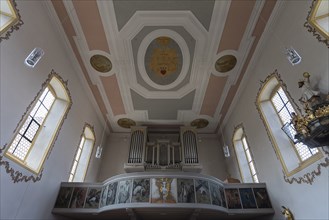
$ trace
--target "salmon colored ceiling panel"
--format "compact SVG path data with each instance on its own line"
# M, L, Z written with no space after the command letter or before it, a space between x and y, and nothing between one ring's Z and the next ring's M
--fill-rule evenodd
M62 25L67 36L68 36L69 40L71 40L71 36L75 36L76 34L74 30L73 26L69 18L69 16L63 3L61 0L53 0L51 1L56 12L58 17L59 18Z
M255 36L255 39L242 69L239 77L236 84L230 88L222 109L221 112L222 116L219 125L225 117L232 101L236 93L248 66L251 59L257 46L263 32L268 21L275 6L276 2L276 0L267 0L263 8L259 17L256 25L253 32L253 36Z
M113 76L103 77L101 77L101 80L105 91L109 102L111 106L114 116L122 114L125 114L125 111L121 95L119 86L115 75L111 75Z
M203 102L200 114L203 115L207 115L211 117L213 117L215 113L217 107L224 88L227 81L227 77L221 77L215 76L211 74L210 78L209 79L207 88Z
M105 33L100 15L98 9L97 2L92 0L84 1L72 1L79 20L87 42L89 50L101 50L110 53L109 47L107 42Z
M58 17L59 17L65 33L69 41L73 51L80 66L90 88L103 115L105 119L106 117L107 111L104 103L102 99L99 91L97 86L93 85L90 79L83 62L81 57L75 44L73 37L76 36L74 29L68 14L64 5L62 1L57 0L53 0L51 1L56 12ZM108 126L110 127L109 123Z
M255 0L233 0L231 3L224 29L217 53L226 50L238 50L239 46L244 34L250 18L253 9L255 4Z

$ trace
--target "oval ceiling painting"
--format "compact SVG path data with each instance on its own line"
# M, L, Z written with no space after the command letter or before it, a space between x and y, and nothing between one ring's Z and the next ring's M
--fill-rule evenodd
M182 52L179 46L176 41L169 37L165 36L161 36L151 41L146 51L145 56L145 61L144 65L148 76L153 82L159 85L168 85L174 82L178 77L181 72L183 60L182 59Z

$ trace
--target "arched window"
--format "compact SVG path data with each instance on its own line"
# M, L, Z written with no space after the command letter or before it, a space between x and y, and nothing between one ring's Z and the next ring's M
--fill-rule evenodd
M1 0L0 3L0 42L4 39L8 39L10 34L15 30L17 30L19 26L23 24L17 9L15 0Z
M14 137L6 149L5 156L11 159L35 174L39 174L42 169L45 160L52 147L64 120L72 104L70 96L65 83L58 74L52 72L33 102L27 110L15 132Z
M310 6L311 9L308 14L307 19L307 20L304 24L304 26L308 28L308 31L313 33L313 34L319 41L325 43L329 48L329 1L327 0L313 0L311 7Z
M93 151L95 140L95 136L93 127L88 124L87 123L84 127L83 132L81 136L79 145L76 152L74 160L72 166L69 178L69 182L83 182L86 174L91 156L92 151Z
M258 94L256 105L266 128L266 129L276 153L281 163L286 176L291 176L324 156L317 148L311 149L302 143L294 144L283 131L282 128L285 123L290 123L292 116L292 112L301 113L299 108L293 101L288 92L285 85L280 78L276 71L266 79ZM294 131L291 129L291 136L295 135Z
M248 144L246 135L244 129L242 125L238 125L240 126L236 127L234 132L233 139L233 143L235 151L235 153L238 163L240 172L244 183L253 182L257 183L259 182L256 169L254 160Z

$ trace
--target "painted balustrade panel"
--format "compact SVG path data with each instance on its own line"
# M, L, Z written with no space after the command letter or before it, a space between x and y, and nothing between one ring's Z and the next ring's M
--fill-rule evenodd
M107 210L107 208L115 208L115 205L119 205L130 204L130 208L134 204L146 204L149 206L163 204L166 208L166 204L199 205L204 205L215 208L219 206L221 211L231 213L235 211L247 210L256 212L260 210L266 210L270 213L273 211L269 197L264 183L256 184L226 184L214 178L196 177L192 177L184 176L180 177L176 176L156 176L152 177L148 176L145 177L141 176L114 178L101 184L83 183L62 183L53 211L58 213L62 210L93 210L98 209Z

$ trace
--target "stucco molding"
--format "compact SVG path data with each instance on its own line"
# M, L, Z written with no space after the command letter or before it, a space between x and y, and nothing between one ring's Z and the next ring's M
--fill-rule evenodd
M64 81L61 76L53 70L52 70L47 79L42 85L40 90L29 105L16 126L13 132L14 135L25 120L29 113L31 109L44 90L49 84L52 78L56 77L62 84L67 93L69 99L69 103L61 121L60 122L56 131L53 135L53 140L49 147L49 149L45 157L45 162L49 157L57 139L60 131L64 122L67 117L69 111L70 111L72 104L72 98L70 92L67 87L68 81ZM44 168L44 162L43 166L38 174L33 174L29 175L24 173L32 173L28 169L22 168L23 172L15 169L10 163L4 155L4 151L8 146L8 142L2 147L0 147L0 166L4 166L5 170L11 177L14 183L21 182L26 182L31 181L36 182L41 180Z
M316 38L318 41L324 43L329 49L329 39L327 39L319 33L319 31L310 23L310 19L312 12L315 7L317 0L313 0L309 11L307 16L306 21L304 24L304 27L306 27L308 32L312 33Z
M300 184L304 183L312 185L316 176L320 176L322 167L325 168L329 166L329 152L322 148L323 152L328 155L325 159L324 162L319 163L316 168L316 169L311 172L307 173L300 177L297 177L289 178L285 175L283 175L285 182L291 184L295 183Z
M287 88L287 86L283 81L279 73L278 73L276 69L274 72L268 75L264 81L260 81L260 87L257 94L255 104L260 118L264 125L267 135L269 138L274 151L279 161L281 157L280 154L281 154L275 145L274 141L268 126L267 126L265 118L259 105L259 98L264 87L271 78L275 76L278 81L278 82L285 92L290 99L291 103L295 107L299 114L301 114L301 110L300 108L292 97ZM282 169L284 181L290 184L294 183L295 182L298 184L304 183L308 184L312 184L314 181L315 177L321 175L321 168L324 167L328 167L329 165L329 152L323 149L324 153L328 155L325 159L324 162L321 162L317 164L316 169L299 177L294 177L288 178L287 174L285 172L285 167L283 171ZM280 165L284 166L282 163ZM300 172L302 171L297 171Z
M21 16L17 7L17 4L15 0L11 0L13 4L13 6L15 10L17 18L17 20L14 24L9 27L3 35L4 36L0 36L0 42L1 44L2 40L8 40L10 36L15 30L19 30L20 26L22 26L24 23L22 19L21 20Z

